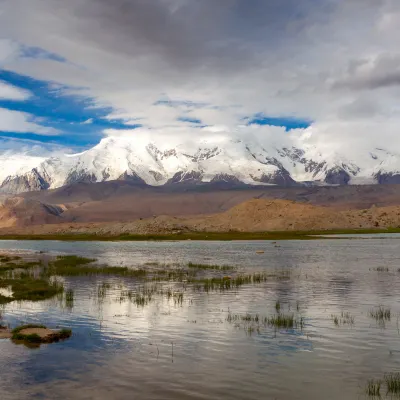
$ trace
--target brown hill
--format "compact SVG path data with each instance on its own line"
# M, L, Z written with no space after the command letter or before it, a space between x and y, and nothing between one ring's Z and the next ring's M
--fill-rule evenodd
M7 228L15 226L25 226L54 223L60 222L60 217L65 209L61 206L56 206L42 203L38 201L28 200L21 197L16 197L3 200L0 204L0 228Z
M284 200L253 199L236 206L225 212L205 216L185 217L160 216L147 219L121 223L76 223L30 226L23 229L11 228L1 233L11 232L29 234L82 233L87 233L103 235L138 234L156 234L186 232L226 232L231 231L252 232L275 231L303 231L341 229L361 229L396 227L400 227L400 206L374 207L364 210L354 210L342 211L328 207L316 206Z
M23 194L26 199L38 201L45 204L64 204L67 210L62 214L63 221L88 222L126 222L163 215L174 216L187 216L211 214L224 212L239 204L252 199L272 199L291 200L299 203L333 207L341 210L369 208L373 205L382 206L400 205L400 185L341 186L337 187L309 187L283 188L267 186L255 187L223 187L212 185L174 185L163 187L151 187L144 185L133 184L129 182L114 181L92 184L80 183L63 187L55 190Z

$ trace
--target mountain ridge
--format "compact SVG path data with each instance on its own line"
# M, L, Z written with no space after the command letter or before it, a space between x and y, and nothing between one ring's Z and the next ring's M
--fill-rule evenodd
M44 158L22 154L19 161L18 155L13 156L13 164L0 172L0 189L2 193L16 194L28 191L38 191L52 189L79 182L92 183L116 180L131 180L141 184L152 186L172 185L180 183L190 183L194 184L223 182L232 184L293 186L300 185L342 185L400 183L400 156L380 148L356 152L354 157L350 158L333 150L324 148L311 143L309 135L304 135L287 143L264 143L251 137L243 139L215 135L215 137L203 138L168 143L165 139L138 138L125 136L103 138L98 145L81 153L52 156ZM0 160L10 159L9 155L2 154Z

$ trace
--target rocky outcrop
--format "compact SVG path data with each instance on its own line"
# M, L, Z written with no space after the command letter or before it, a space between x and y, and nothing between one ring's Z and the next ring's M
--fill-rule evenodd
M202 178L202 174L200 172L196 171L191 171L187 172L183 171L180 171L175 174L170 180L168 180L167 184L188 183L197 183L201 182Z
M383 173L379 172L379 173L374 176L379 184L400 184L400 173Z
M326 175L325 182L326 184L333 185L346 185L350 182L351 178L350 174L343 169L337 168L328 171Z
M18 194L24 192L45 190L49 188L49 182L36 170L38 169L33 169L32 171L20 176L9 177L5 179L5 180L0 187L0 191L4 193L9 193Z

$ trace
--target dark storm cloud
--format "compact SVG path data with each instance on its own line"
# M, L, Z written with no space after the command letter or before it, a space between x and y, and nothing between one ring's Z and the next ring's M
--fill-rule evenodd
M348 72L346 77L337 80L333 85L334 88L345 88L359 90L371 90L385 88L395 87L400 85L400 56L396 55L386 55L370 60L357 60L349 63Z
M231 71L239 70L264 61L265 52L295 40L297 35L304 29L315 4L313 0L217 0L175 0L98 0L78 1L70 0L70 7L75 4L74 13L79 22L78 27L85 37L95 45L107 46L116 51L134 56L151 55L158 57L161 61L180 68L199 68L206 66ZM64 3L60 0L48 0L47 3ZM64 12L61 7L56 12Z

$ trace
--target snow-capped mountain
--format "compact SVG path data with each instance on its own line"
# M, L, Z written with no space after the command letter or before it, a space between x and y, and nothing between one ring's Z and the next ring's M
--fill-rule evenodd
M8 152L0 155L1 169L0 173L1 191L5 193L18 193L26 191L51 189L78 182L99 182L113 180L132 180L154 186L182 183L219 182L242 183L254 185L276 185L289 186L298 184L339 185L347 184L400 183L400 155L376 148L369 151L358 151L356 157L348 157L312 143L307 135L291 140L285 140L285 144L265 143L253 137L241 138L214 134L183 141L160 136L153 138L146 136L110 136L102 140L99 144L83 153L41 157L26 153L10 155Z

